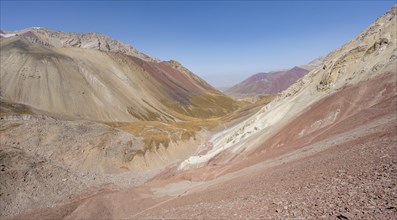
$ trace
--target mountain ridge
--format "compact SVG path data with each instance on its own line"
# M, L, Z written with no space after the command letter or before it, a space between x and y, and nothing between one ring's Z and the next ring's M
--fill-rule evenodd
M396 5L366 29L351 40L339 48L329 53L324 59L321 66L318 66L285 90L279 93L277 97L250 118L228 131L220 137L214 140L214 147L208 155L202 156L198 159L194 156L182 163L180 167L185 168L190 166L195 167L200 163L201 166L214 157L214 151L218 158L221 151L235 159L237 157L232 152L249 151L260 146L254 138L261 134L262 135L261 142L264 143L272 138L276 131L283 133L283 126L287 126L291 119L295 119L306 110L310 111L310 106L322 99L345 88L364 82L383 75L387 75L392 81L383 80L382 82L392 92L386 98L390 96L395 96L396 89L392 90L390 84L396 84L396 80L395 75L397 68L395 61L397 57L396 21L397 7ZM382 97L383 91L376 91L380 93L376 96L372 97L374 103L383 101ZM322 116L333 118L333 115L341 115L336 109L334 112L329 112L330 116ZM331 123L324 118L324 124ZM287 142L292 138L286 138L283 141ZM279 146L286 144L280 141ZM316 121L311 126L316 127ZM253 146L248 146L250 141ZM309 128L300 128L304 130Z
M41 44L48 46L59 47L70 47L92 49L96 49L109 52L119 52L136 57L137 57L146 61L155 62L160 62L160 60L139 51L130 45L112 38L103 34L96 32L84 32L80 33L70 32L64 32L56 30L51 30L46 28L38 27L33 27L20 30L12 31L8 31L2 30L3 34L0 35L1 39L5 36L9 37L16 36L24 36L31 40L32 43L36 43Z
M264 73L263 72L255 74L232 87L225 91L225 93L234 96L266 95L275 94L284 90L303 76L310 71L303 68L296 66L287 70Z
M74 34L37 29L29 29L17 35L1 39L1 77L0 96L7 101L13 101L51 112L59 116L100 121L123 121L146 120L175 121L182 120L186 117L215 117L223 115L237 108L236 102L224 95L203 80L175 61L157 61L142 59L141 53L120 51L118 45L126 46L116 42L114 51L108 51L98 44L97 34L91 40L86 37L76 46L72 42L77 39Z

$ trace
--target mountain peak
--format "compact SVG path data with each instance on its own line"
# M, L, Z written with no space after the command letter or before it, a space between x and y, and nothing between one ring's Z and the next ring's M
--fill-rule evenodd
M296 70L300 70L303 69L303 68L296 66L293 67L293 68L288 71Z
M72 32L64 32L55 30L51 30L43 27L33 27L25 29L14 31L2 31L1 37L4 38L10 37L19 36L26 38L31 42L53 47L64 48L68 48L72 47L77 48L91 49L95 49L107 52L112 52L121 53L139 58L146 61L155 62L160 62L160 60L154 57L148 55L141 52L129 45L120 41L114 39L103 34L95 32L78 33Z

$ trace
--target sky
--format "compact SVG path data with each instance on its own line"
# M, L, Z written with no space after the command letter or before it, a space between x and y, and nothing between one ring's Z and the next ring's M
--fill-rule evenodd
M162 60L176 60L218 88L231 86L256 73L289 68L305 64L318 57L327 54L352 39L392 7L396 1L345 1L341 0L333 1L213 1L65 1L8 1L0 0L0 30L16 30L32 27L41 27L70 32L99 32L129 44L141 51Z

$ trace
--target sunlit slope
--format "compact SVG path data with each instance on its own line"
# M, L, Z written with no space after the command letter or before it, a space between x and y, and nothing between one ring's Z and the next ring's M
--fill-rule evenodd
M256 149L262 149L270 145L270 141L273 136L282 134L286 136L284 141L274 145L272 148L285 148L291 146L294 135L302 138L314 132L323 131L325 127L332 130L333 126L347 119L344 115L350 116L363 114L371 108L386 102L392 103L396 96L396 82L397 66L396 61L397 57L396 18L397 6L395 6L355 38L336 50L330 53L324 58L323 65L316 68L279 95L271 102L250 118L213 139L213 148L204 156L193 156L182 164L179 168L202 166L215 157L219 157L220 153L225 152L229 153L228 159L223 158L223 163L228 163L230 158L236 158L236 154L243 152L247 153ZM317 113L312 111L319 102L336 94L343 94L344 97L326 103L333 110L327 111L318 109ZM298 123L301 129L293 132L287 132L293 121L302 116L306 112L311 112L311 120L305 120ZM388 114L396 115L392 108L387 108ZM351 90L350 94L341 92ZM318 112L322 113L321 117L317 117ZM365 83L372 79L374 83ZM366 119L361 122L369 123ZM350 107L345 109L344 104ZM351 88L358 85L357 89ZM353 108L353 113L349 112Z
M56 47L34 42L28 37L21 35L0 39L1 53L0 57L1 65L1 72L0 97L8 101L26 104L40 110L44 110L55 115L70 118L104 121L127 121L144 120L177 121L186 117L192 117L209 118L224 115L238 107L235 102L210 86L201 79L174 61L166 62L152 62L118 52L108 52L100 50L70 47Z

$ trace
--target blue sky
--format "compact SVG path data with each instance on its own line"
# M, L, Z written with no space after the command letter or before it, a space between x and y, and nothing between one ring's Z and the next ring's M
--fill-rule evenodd
M130 44L139 50L163 60L175 59L215 86L230 86L255 73L287 68L306 63L321 55L325 55L353 38L393 6L396 1L201 1L5 1L1 0L0 28L6 30L15 30L30 27L45 27L51 29L74 32L99 32Z

